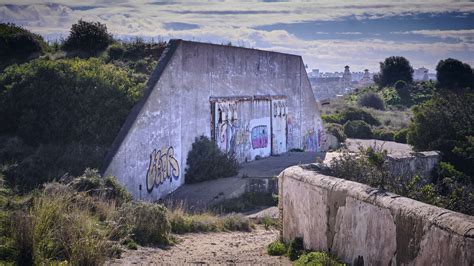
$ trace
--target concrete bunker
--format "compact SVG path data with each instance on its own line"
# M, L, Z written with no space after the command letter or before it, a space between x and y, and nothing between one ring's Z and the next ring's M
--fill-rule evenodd
M221 150L235 155L239 162L251 161L257 158L280 154L293 149L302 149L308 151L320 151L324 137L321 117L305 69L304 64L300 56L260 50L179 40L171 40L162 55L155 70L149 80L143 97L131 112L111 147L102 170L104 175L114 175L132 194L136 199L157 200L165 196L183 184L187 155L196 137L204 135L215 141Z

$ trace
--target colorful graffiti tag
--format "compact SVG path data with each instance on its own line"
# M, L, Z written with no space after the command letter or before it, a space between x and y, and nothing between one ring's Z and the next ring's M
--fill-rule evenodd
M305 151L311 151L315 152L319 151L321 140L321 132L319 128L316 132L316 130L312 128L307 131L307 132L304 136L303 141L304 139L303 146L303 147Z
M252 148L255 149L262 148L266 148L268 144L268 133L267 126L265 125L261 125L259 126L253 127L251 133L251 138Z
M172 147L167 148L169 149L163 148L157 151L156 148L150 155L150 159L147 173L146 178L147 190L149 193L152 192L153 188L157 187L165 182L168 178L171 183L172 179L178 180L180 173L179 164L174 155L174 148Z

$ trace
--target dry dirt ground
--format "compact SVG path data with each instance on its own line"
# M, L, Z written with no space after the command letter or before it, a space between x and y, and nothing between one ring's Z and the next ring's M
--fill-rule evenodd
M198 264L223 264L227 265L231 264L256 265L254 264L267 265L271 264L278 265L292 265L287 257L269 256L266 251L266 246L275 240L279 238L279 232L275 229L265 230L262 226L258 225L252 232L230 232L208 233L192 233L177 236L178 243L170 247L166 250L158 248L140 247L136 251L128 250L123 253L121 259L116 259L105 264L108 265L160 265L164 264L169 265Z

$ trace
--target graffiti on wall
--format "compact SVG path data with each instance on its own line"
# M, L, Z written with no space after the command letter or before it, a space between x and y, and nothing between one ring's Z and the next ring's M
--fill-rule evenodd
M251 133L251 138L252 148L255 149L262 148L266 148L268 144L268 133L267 126L265 125L258 125L260 126L253 127Z
M225 121L219 125L218 132L219 132L218 137L218 144L219 148L223 151L228 152L232 151L233 149L232 150L234 144L233 142L233 138L235 134L236 128L232 123L231 121Z
M294 141L295 139L295 135L294 130L297 126L295 123L293 116L289 115L287 115L287 145L288 149L293 148L296 146Z
M320 129L314 130L316 129L312 128L308 130L304 136L303 141L303 147L305 151L312 151L314 152L319 151L319 146L321 142L321 131Z
M150 159L146 179L147 190L149 193L152 192L153 188L158 186L162 184L167 180L172 181L172 179L177 180L180 174L179 164L177 160L174 156L174 150L173 146L168 148L163 148L160 150L154 150L150 155Z

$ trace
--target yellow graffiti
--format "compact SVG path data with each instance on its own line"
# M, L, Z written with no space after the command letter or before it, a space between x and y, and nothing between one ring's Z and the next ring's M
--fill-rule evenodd
M156 148L150 155L150 160L146 177L147 189L148 193L152 191L154 187L164 183L168 178L171 182L173 177L176 181L179 177L180 171L178 162L174 156L174 150L172 146L167 149L163 148L157 151Z

